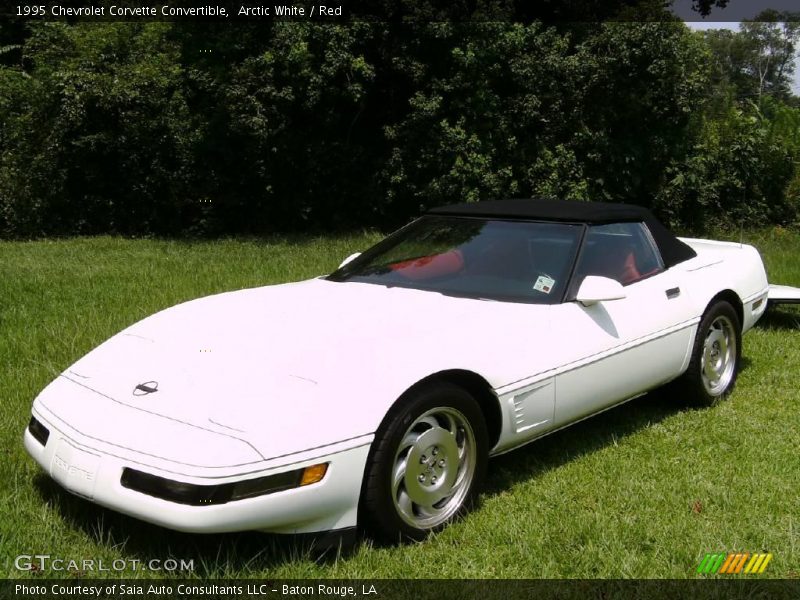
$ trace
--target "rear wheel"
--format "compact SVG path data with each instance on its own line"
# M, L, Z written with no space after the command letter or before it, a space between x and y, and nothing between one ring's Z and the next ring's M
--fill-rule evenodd
M431 532L440 530L473 507L485 473L488 453L488 438L482 414L477 402L462 388L445 382L436 382L425 386L398 401L379 429L368 462L361 502L361 515L364 523L376 537L389 541L404 539L422 539Z
M711 406L730 394L735 384L740 364L741 348L741 326L736 310L726 301L719 301L712 305L704 315L699 326L689 367L680 381L688 400L695 405Z

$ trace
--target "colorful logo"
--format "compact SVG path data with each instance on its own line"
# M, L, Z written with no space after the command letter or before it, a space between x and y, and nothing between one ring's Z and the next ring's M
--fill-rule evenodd
M697 568L697 573L706 574L718 574L763 573L773 556L772 553L743 553L707 553Z

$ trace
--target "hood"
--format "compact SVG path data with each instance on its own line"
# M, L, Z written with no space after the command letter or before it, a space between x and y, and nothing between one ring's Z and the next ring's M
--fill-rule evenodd
M62 375L123 404L199 427L210 428L247 440L267 459L372 433L388 408L402 390L424 376L450 366L478 369L477 357L491 355L492 344L512 344L506 324L516 312L529 318L550 307L450 298L436 293L358 283L339 283L320 279L231 292L191 301L160 312L132 326L105 342L66 370ZM158 391L135 390L139 383ZM477 338L487 348L475 348ZM373 393L378 389L393 390L383 394ZM508 372L506 379L519 374ZM498 303L506 308L497 312Z

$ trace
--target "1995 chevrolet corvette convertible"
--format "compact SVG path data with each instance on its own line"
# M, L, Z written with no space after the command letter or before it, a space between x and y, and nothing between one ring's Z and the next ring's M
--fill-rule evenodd
M491 455L498 455L674 380L676 398L709 406L730 393L737 376L743 337L767 309L770 291L761 258L753 247L734 243L677 238L644 209L632 205L508 199L436 208L359 255L351 256L332 274L307 281L231 292L198 299L162 311L125 329L70 366L36 397L23 443L35 460L64 488L95 503L169 528L194 532L253 530L290 533L351 532L359 525L379 539L420 539L473 507ZM800 301L800 290L780 286L775 301Z

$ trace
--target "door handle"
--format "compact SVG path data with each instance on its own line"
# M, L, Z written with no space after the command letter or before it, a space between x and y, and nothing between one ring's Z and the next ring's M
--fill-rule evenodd
M667 299L673 299L679 296L681 292L679 287L676 287L665 290L665 293L667 297Z

